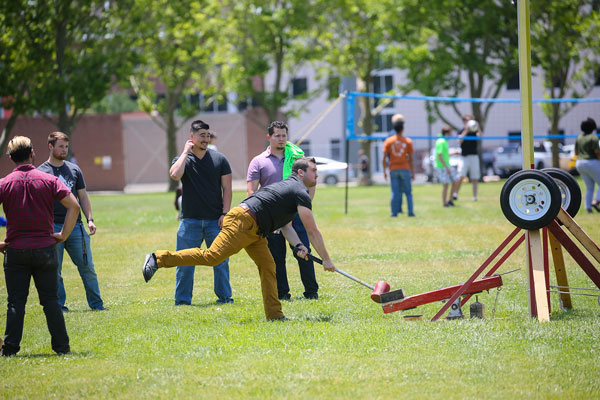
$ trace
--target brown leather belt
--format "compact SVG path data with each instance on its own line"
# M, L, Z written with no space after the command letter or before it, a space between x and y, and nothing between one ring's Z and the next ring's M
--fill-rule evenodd
M245 210L255 221L256 222L258 223L256 215L251 211L247 204L241 202L239 206Z

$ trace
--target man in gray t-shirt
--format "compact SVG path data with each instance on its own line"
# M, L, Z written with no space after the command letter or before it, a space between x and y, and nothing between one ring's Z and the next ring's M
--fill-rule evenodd
M268 247L264 234L279 228L300 257L306 257L308 250L301 242L291 224L292 219L298 213L307 231L312 245L323 260L323 265L326 270L333 272L336 268L325 246L322 235L313 217L311 201L307 188L315 187L317 178L317 169L314 159L303 157L296 160L292 168L292 176L286 180L264 187L246 199L238 207L234 207L225 217L221 231L207 250L196 248L172 252L163 250L146 255L142 271L146 281L150 280L158 268L173 267L179 265L213 265L244 249L256 264L259 270L264 308L267 320L285 320L278 297L275 273L275 263Z
M62 263L65 249L78 270L84 286L89 307L94 310L101 310L105 309L100 293L97 275L94 268L91 249L90 236L95 234L96 228L92 214L91 203L86 188L82 172L76 164L66 161L69 147L69 139L66 134L59 132L52 132L47 139L50 152L49 159L37 168L42 171L58 177L69 188L80 203L82 212L86 218L89 235L84 227L79 214L74 229L65 242L57 244L56 248L58 260L58 293L59 301L63 311L68 311L66 305L66 292L62 276ZM59 232L63 226L67 209L59 202L54 200L54 232Z

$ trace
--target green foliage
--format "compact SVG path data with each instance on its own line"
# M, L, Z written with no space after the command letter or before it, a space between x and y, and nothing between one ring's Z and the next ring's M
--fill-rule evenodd
M517 70L518 57L517 52L517 18L516 9L510 1L436 0L427 3L411 0L407 5L405 12L407 31L417 38L415 50L407 54L408 69L406 90L417 90L426 95L437 95L460 96L465 89L470 97L496 98L502 87ZM472 103L473 114L483 128L493 102L484 106L480 103ZM437 115L446 123L453 125L449 119L436 108ZM458 116L462 113L453 105Z
M100 101L94 104L91 108L94 113L103 114L110 114L125 113L139 110L138 103L134 100L132 100L126 92L114 92L106 96Z
M303 300L299 274L292 256L287 258L292 300L282 304L289 323L265 322L257 268L243 251L229 258L234 305L215 305L212 269L196 266L193 305L173 306L175 270L160 270L148 284L143 281L140 270L144 254L159 248L175 249L177 225L172 194L160 194L91 196L98 232L91 239L101 292L109 311L89 311L80 277L67 256L63 268L69 311L65 316L73 353L65 357L54 356L36 291L32 287L27 306L22 347L18 357L0 358L1 398L108 398L115 399L232 398L349 399L370 398L461 399L554 398L587 399L600 397L600 315L596 297L573 296L573 311L560 311L556 295L551 293L552 315L550 323L539 323L529 318L524 246L520 247L497 272L503 273L520 267L518 272L503 275L503 290L479 293L479 301L485 304L487 319L427 322L443 304L436 303L386 315L369 297L369 290L339 275L316 268L320 298L316 301ZM454 208L441 207L440 185L414 185L416 218L389 218L389 186L350 187L349 215L344 215L344 188L318 187L313 208L321 231L336 266L372 284L382 279L412 295L465 281L514 228L503 217L497 202L502 182L480 185L478 202L460 199ZM591 281L566 253L566 270L572 287L591 287ZM600 235L598 214L580 213L575 219L595 241ZM425 321L409 322L401 317L408 314L424 314ZM244 199L244 192L235 191L233 204ZM0 308L0 322L6 318L6 308ZM0 292L5 293L5 280L1 278ZM469 306L462 308L468 318Z
M531 2L531 30L532 64L542 69L543 73L543 84L547 98L577 98L585 96L594 86L600 66L600 18L597 1L591 0L563 0L565 1L537 2ZM544 112L550 120L553 134L558 134L559 121L576 103L546 103L541 105Z
M167 138L167 166L177 154L176 143L176 132L185 122L199 111L198 105L188 100L188 96L202 92L205 96L216 93L218 70L214 57L225 21L219 17L220 8L218 2L214 0L195 1L189 0L175 2L168 0L134 0L132 6L124 16L127 35L141 60L130 78L130 82L137 95L140 109L148 113L156 124L164 130ZM170 180L170 189L174 191L178 183Z
M319 9L313 0L248 0L228 1L223 4L227 26L223 34L224 40L219 49L219 56L222 62L224 83L228 89L237 93L239 99L249 99L254 106L263 107L268 121L261 121L262 126L273 120L279 119L279 115L292 99L291 80L301 68L316 59L311 34L316 27ZM267 84L266 77L272 73L272 84ZM305 98L311 98L319 89L306 95Z
M17 112L24 114L38 112L44 115L50 114L53 122L68 135L72 133L78 119L91 105L104 97L116 77L120 76L128 66L128 53L122 46L121 32L112 17L118 10L118 5L104 1L86 0L74 2L66 0L15 0L2 3L3 25L2 43L9 48L3 63L8 74L3 76L0 95L9 97Z

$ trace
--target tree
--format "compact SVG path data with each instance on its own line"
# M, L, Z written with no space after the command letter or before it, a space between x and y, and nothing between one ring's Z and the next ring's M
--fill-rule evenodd
M598 2L594 0L564 0L549 2L531 2L531 27L532 65L539 67L543 72L543 85L546 97L552 99L583 97L593 89L600 67L600 16L598 12ZM543 103L541 106L550 123L550 133L558 136L560 119L578 103L552 103ZM553 166L557 167L559 162L558 139L553 139L552 160Z
M427 38L426 42L406 43L412 51L406 53L408 70L405 90L418 90L421 94L433 96L442 95L457 97L466 91L471 98L496 98L503 86L517 71L518 59L517 52L518 48L517 19L516 9L510 1L444 0L432 0L425 3L415 0L411 0L406 3L403 26L411 31L413 37ZM494 103L475 103L471 103L472 113L483 129L490 110ZM447 124L454 126L440 108L440 103L433 102L434 113ZM455 103L451 103L456 115L462 114Z
M131 76L131 83L138 97L138 104L167 135L167 165L171 164L172 159L177 155L176 140L176 132L185 122L199 111L199 105L190 100L189 95L198 94L210 95L216 92L215 75L218 69L214 61L214 55L223 26L224 19L220 17L218 2L211 0L196 1L190 0L175 1L165 0L135 0L133 7L129 10L127 18L128 35L132 40L132 44L141 58L141 62ZM169 190L175 190L178 183L169 179Z
M314 59L315 53L312 49L313 42L310 38L310 32L314 29L318 11L311 0L240 0L225 2L223 7L228 17L227 30L223 37L228 41L219 48L223 67L223 75L228 89L237 93L239 99L248 98L253 105L263 107L267 121L257 121L265 127L269 121L280 119L280 114L294 97L290 89L291 80L301 66ZM319 91L307 93L301 98L307 99ZM296 110L288 110L286 114L292 114Z
M401 24L402 19L393 19L403 11L403 0L384 0L375 2L367 0L325 0L323 4L320 25L326 28L319 32L318 41L320 45L320 56L329 66L333 72L341 76L351 76L356 78L358 91L365 93L373 92L373 74L377 69L391 66L390 60L394 59L396 63L395 67L400 68L404 66L401 56L404 46L393 37L393 25ZM377 105L381 108L382 102L374 101L371 97L360 96L361 118L360 124L364 135L369 136L374 132L374 112L373 107ZM370 143L367 139L360 144L366 155L370 155Z
M58 128L70 137L78 121L93 103L103 98L115 80L127 67L127 54L113 15L119 10L115 4L96 0L12 0L3 4L3 44L11 52L6 58L7 64L3 65L8 72L2 79L2 96L8 96L7 107L13 107L15 116L37 112L52 121Z

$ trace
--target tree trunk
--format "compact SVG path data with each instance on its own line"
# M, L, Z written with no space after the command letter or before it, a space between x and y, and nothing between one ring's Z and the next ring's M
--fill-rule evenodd
M175 111L177 100L177 96L174 96L172 92L167 91L165 100L166 104L166 121L167 125L166 129L167 139L167 166L170 168L172 160L177 156L176 139L177 128ZM169 175L169 180L168 191L175 191L179 185L179 182L172 180Z
M18 114L13 111L6 124L0 136L0 158L6 153L6 149L7 145L11 138L12 131L15 125L18 118Z

